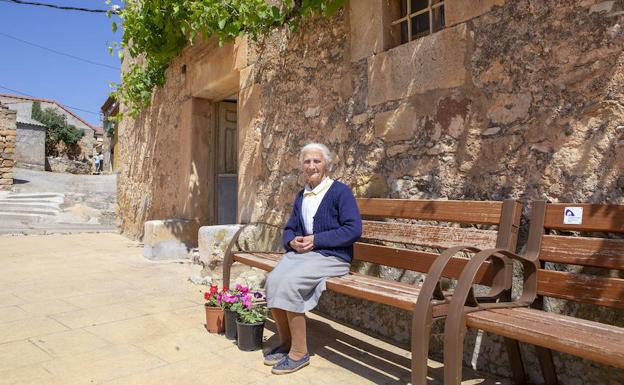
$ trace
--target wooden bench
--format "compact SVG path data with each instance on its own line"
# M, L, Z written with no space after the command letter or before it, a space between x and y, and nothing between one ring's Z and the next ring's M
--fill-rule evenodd
M479 329L506 337L515 384L527 383L518 345L518 341L534 345L546 384L558 384L550 350L555 350L624 369L624 328L564 315L543 311L543 297L551 297L586 304L603 306L614 309L624 309L624 280L608 274L596 275L592 271L619 270L619 277L624 269L624 239L611 239L600 237L595 233L624 233L624 205L576 204L548 204L534 201L526 252L522 258L525 264L523 296L525 301L531 303L536 296L538 300L530 308L519 301L514 305L498 309L488 308L487 304L465 303L470 294L470 285L455 290L445 327L444 355L445 367L444 371L445 385L455 385L461 383L463 341L466 327ZM478 276L479 264L492 258L511 257L508 252L494 252L490 251L474 255L458 279L464 284ZM582 208L582 224L564 224L564 214L571 207ZM580 272L558 271L548 267L546 262L568 265L576 265ZM529 266L532 261L534 268Z
M363 233L361 241L354 244L354 261L366 262L424 273L428 273L424 285L409 284L356 273L327 280L327 289L346 295L384 304L413 312L412 333L412 383L417 384L426 382L428 348L431 320L445 317L452 292L443 292L440 283L441 277L458 278L469 259L457 256L462 251L496 247L507 250L515 250L522 205L511 199L504 202L486 201L453 201L378 199L356 199L363 219ZM238 262L268 271L272 270L283 254L278 253L231 251L242 227L228 247L224 262L223 285L229 287L232 262ZM512 274L511 264L485 263L479 270L475 281L492 286L490 294L479 299L492 301L509 293ZM420 250L387 246L388 243L420 246ZM496 230L471 227L459 227L459 224L496 226ZM416 308L417 299L422 302L421 308ZM427 221L416 225L414 221ZM439 222L431 226L430 221Z

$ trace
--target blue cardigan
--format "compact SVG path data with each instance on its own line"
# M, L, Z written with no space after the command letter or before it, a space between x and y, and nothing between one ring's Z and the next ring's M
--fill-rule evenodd
M317 252L323 255L333 255L351 263L353 256L353 243L360 238L362 231L362 222L355 198L349 187L338 181L334 181L324 196L314 217L313 229L314 239L313 251ZM296 236L305 235L303 220L301 211L303 196L303 189L296 196L291 215L286 225L283 235L284 246L287 251L294 251L289 244Z

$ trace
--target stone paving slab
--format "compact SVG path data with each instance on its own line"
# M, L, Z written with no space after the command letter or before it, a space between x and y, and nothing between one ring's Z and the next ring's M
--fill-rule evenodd
M269 367L263 365L261 352L243 352L222 336L207 333L203 326L204 317L202 293L204 288L190 283L187 278L200 268L185 262L152 262L143 258L141 245L116 234L76 234L66 235L0 236L0 382L4 385L30 384L67 385L234 384L239 385L324 384L407 384L410 377L410 352L314 314L309 314L309 347L312 354L311 365L299 372L284 376L272 376ZM466 369L463 384L505 384ZM431 384L438 384L442 374L442 364L429 360ZM269 321L265 331L266 346L276 343L274 324Z

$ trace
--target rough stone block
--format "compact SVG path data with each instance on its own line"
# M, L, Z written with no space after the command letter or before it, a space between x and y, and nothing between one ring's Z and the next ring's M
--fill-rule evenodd
M413 106L409 105L402 105L397 109L392 111L384 112L377 114L374 119L375 136L383 139L387 141L391 141L410 140L414 138L421 123L421 119L423 116L422 111L417 109Z
M197 245L196 236L199 225L197 221L180 219L171 219L169 220L156 220L146 221L144 227L144 236L143 240L144 246L144 257L153 260L182 259L188 258L190 249Z
M198 245L200 256L200 262L211 271L221 269L226 250L232 239L242 225L235 224L231 225L204 226L199 229L198 236Z
M526 93L521 94L503 94L497 97L488 110L488 117L493 123L500 124L509 124L520 118L527 116L532 100L531 94Z
M366 1L349 1L348 7L350 23L349 24L351 32L351 42L350 46L351 52L351 61L357 61L373 54L384 50L383 33L384 26L383 23L383 13L384 1L378 0L370 0Z
M449 89L463 85L468 77L465 62L469 49L471 38L466 25L462 24L410 42L369 58L368 63L368 77L369 81L368 98L370 106L436 90Z
M452 26L472 19L488 12L494 7L504 5L506 0L454 0L445 3L445 21L447 26Z
M222 278L223 264L226 250L236 233L243 225L234 224L230 225L202 226L199 230L198 238L200 261L204 267L202 274L209 277L213 283L220 283ZM283 252L283 248L281 244L281 228L262 225L248 225L243 230L234 249L245 251ZM231 283L241 283L259 289L264 283L266 272L243 265L236 264L232 267L231 276Z
M11 185L13 184L13 180L11 179L7 179L1 178L0 181L0 185Z

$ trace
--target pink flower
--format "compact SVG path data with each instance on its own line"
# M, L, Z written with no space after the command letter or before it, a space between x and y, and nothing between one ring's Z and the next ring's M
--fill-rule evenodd
M252 303L250 299L246 298L243 302L243 304L247 309L251 309L252 305Z

